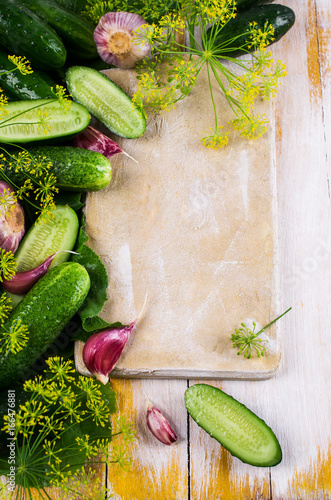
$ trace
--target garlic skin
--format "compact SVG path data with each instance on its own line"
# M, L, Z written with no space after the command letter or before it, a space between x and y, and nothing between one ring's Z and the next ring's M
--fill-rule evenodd
M18 295L24 295L45 275L55 256L60 253L77 253L70 251L65 250L61 250L48 257L39 265L37 267L27 271L20 272L16 272L14 276L9 280L3 279L3 286L5 290L11 293Z
M170 445L177 441L177 436L171 426L169 422L159 409L150 403L149 404L146 416L146 422L149 429L154 436L161 442L166 445Z
M16 201L16 195L11 185L4 181L0 181L0 197L2 197L4 201L0 208L0 248L10 252L15 253L22 238L25 232L25 227L24 212L22 207L19 202Z
M120 68L133 68L138 60L142 59L150 54L150 44L147 42L137 43L133 43L134 31L142 25L147 23L140 15L126 12L110 12L102 16L94 32L94 38L99 56L106 62Z
M134 327L136 324L137 320L130 324L130 325L119 328L106 329L95 333L89 337L84 346L82 354L84 364L89 372L97 378L101 383L106 384L109 380L109 375L120 357Z

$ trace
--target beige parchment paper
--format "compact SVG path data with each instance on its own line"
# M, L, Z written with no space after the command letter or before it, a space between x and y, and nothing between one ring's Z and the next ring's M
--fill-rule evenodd
M270 121L269 132L256 141L232 137L224 150L206 149L199 141L213 125L213 110L208 91L206 72L202 72L192 93L172 110L149 116L145 134L137 140L120 139L109 134L137 163L123 155L113 156L113 179L106 189L88 195L86 207L86 229L89 236L89 244L100 256L107 269L109 280L108 300L101 314L106 321L128 323L135 319L148 292L146 309L112 375L122 377L267 378L275 372L280 360L280 342L279 327L273 326L262 335L269 339L266 357L248 359L237 355L231 341L231 333L244 321L251 325L255 320L258 328L270 322L278 313L276 187L275 172L273 118L271 106L265 102L258 103L258 112L266 114ZM133 71L113 69L105 73L131 95L135 91L136 79ZM225 125L234 116L216 86L215 97L221 123Z

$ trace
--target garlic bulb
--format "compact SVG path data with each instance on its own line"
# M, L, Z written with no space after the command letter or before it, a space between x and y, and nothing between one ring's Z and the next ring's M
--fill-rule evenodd
M6 181L0 181L0 248L11 252L15 253L22 238L25 232L24 211L20 204L17 200L16 195L12 187Z
M147 23L140 15L126 12L110 12L102 16L94 32L94 38L99 56L106 62L120 68L132 68L138 60L142 59L150 54L150 44L144 41L140 43L133 42L134 32L137 28Z

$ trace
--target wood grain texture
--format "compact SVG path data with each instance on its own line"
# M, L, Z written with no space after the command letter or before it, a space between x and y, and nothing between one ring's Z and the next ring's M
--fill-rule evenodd
M131 471L115 475L112 470L109 470L108 478L109 490L115 500L159 500L163 498L170 500L186 500L188 496L188 477L187 418L183 396L187 386L186 381L138 380L113 380L112 385L118 396L119 414L123 414L134 423L136 430L136 441L131 450L133 459L133 466ZM146 412L148 404L148 399L168 418L178 437L177 442L170 446L163 445L151 434L146 424Z

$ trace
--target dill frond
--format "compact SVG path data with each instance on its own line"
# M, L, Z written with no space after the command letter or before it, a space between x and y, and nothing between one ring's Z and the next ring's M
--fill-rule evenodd
M257 98L270 99L276 95L280 78L284 77L286 73L284 65L279 61L274 65L271 54L265 49L274 39L274 27L266 22L263 29L259 28L256 23L251 23L246 31L236 37L239 49L247 52L251 49L255 51L249 60L240 60L227 56L227 41L218 44L216 41L225 25L236 16L236 0L182 0L177 7L158 19L157 23L142 25L135 33L136 43L147 42L151 45L151 58L147 58L137 63L138 81L138 88L132 99L145 113L171 109L180 100L185 98L191 91L201 70L205 66L208 72L210 97L213 105L215 124L211 133L202 138L202 143L207 147L218 149L225 146L228 141L229 133L221 133L216 109L212 79L215 79L235 115L227 124L247 139L256 139L267 131L267 120L253 111ZM189 36L189 45L178 41L178 36L185 28ZM239 68L238 75L221 60L228 60ZM196 39L195 28L199 28L201 40Z

